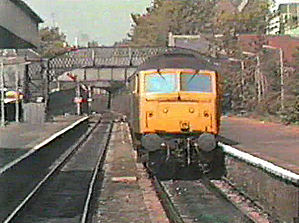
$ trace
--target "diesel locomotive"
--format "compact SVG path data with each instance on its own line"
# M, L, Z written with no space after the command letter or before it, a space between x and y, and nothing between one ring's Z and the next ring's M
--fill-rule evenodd
M216 137L219 132L220 120L220 100L219 77L214 65L205 59L193 54L169 53L157 56L151 58L139 66L137 70L129 79L129 83L131 102L130 124L137 148L138 155L141 160L146 163L154 170L160 171L160 167L167 165L169 171L175 167L195 165L202 167L203 171L208 171L211 167L211 163L215 162L215 152L217 149Z

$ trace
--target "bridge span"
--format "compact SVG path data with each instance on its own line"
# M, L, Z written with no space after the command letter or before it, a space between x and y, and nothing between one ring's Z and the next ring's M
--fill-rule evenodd
M80 98L84 89L80 91L81 87L88 89L98 88L103 89L110 93L123 86L126 82L129 76L133 74L137 67L149 58L161 54L170 52L185 53L190 53L203 56L192 50L176 47L96 47L92 48L80 48L70 50L60 55L51 58L38 60L29 60L30 64L26 65L26 71L23 85L24 93L24 119L28 122L39 114L44 113L44 119L41 120L42 122L46 120L48 115L47 113L51 92L56 92L64 89L77 88L76 98ZM78 113L80 113L79 108L78 104Z

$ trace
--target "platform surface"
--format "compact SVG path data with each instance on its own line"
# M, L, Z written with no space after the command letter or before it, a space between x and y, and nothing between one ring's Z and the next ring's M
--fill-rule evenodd
M22 155L35 146L41 143L50 137L54 134L60 131L74 123L78 120L84 116L57 116L53 121L42 124L36 124L34 125L26 123L18 123L12 122L4 127L0 127L0 168L6 164L17 158Z
M299 174L299 127L295 126L288 126L277 123L266 122L240 117L222 117L221 124L220 135L238 143L232 146L255 156L271 162L279 166Z

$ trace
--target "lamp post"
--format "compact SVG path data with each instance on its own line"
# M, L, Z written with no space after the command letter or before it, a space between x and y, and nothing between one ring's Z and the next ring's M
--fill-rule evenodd
M16 94L15 109L15 120L18 124L20 121L20 107L19 100L20 96L19 93L20 95L19 90L19 72L17 72L19 71L15 72L15 82Z
M15 74L15 83L16 93L15 110L15 120L18 124L20 121L20 96L19 81L20 83L19 71L16 71ZM19 65L24 65L24 66L29 64L32 62L27 62L23 63L16 64L18 65L21 66Z
M284 105L284 89L285 91L284 86L284 71L283 56L283 52L282 48L275 47L268 45L264 45L261 47L274 50L279 50L280 62L280 79L281 95L281 111L284 111L285 106Z
M257 64L256 71L255 80L257 84L258 88L258 103L260 103L261 102L262 94L261 76L260 63L260 59L259 55L251 52L245 51L241 52L245 55L252 56L256 57Z
M5 125L5 115L4 98L4 65L2 60L0 63L0 76L1 86L0 84L1 92L1 127L4 127Z

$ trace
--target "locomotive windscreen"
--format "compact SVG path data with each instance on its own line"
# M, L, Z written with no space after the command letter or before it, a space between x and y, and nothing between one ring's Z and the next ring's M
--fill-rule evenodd
M181 89L181 91L198 92L210 93L212 92L212 88L211 77L210 75L195 73L197 74L186 74L182 73L180 77Z
M145 91L151 93L167 93L176 92L177 90L177 78L176 74L162 73L152 73L145 76Z

